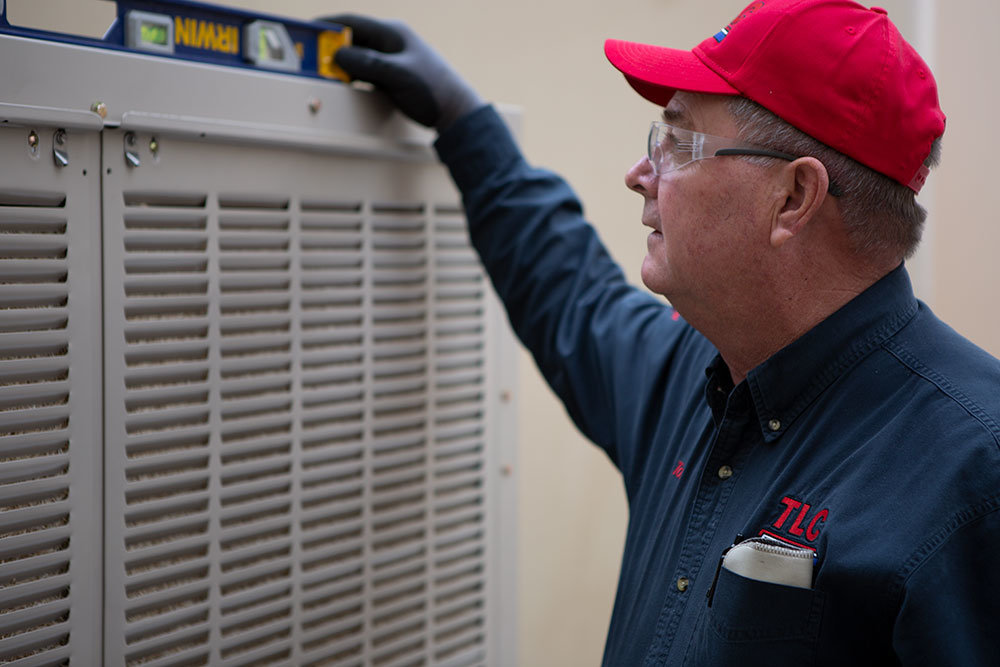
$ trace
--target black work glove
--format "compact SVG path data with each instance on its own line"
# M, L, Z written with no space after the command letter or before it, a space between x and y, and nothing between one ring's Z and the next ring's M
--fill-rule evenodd
M344 47L336 51L335 62L353 78L372 83L378 89L385 93L401 112L417 122L441 132L462 116L481 106L483 102L476 92L462 80L449 64L424 42L406 25L398 21L384 21L356 15L345 14L320 18L350 27L353 33L352 46Z

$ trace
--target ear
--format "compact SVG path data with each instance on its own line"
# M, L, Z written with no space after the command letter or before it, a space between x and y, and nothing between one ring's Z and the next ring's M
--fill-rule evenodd
M772 219L770 242L773 247L779 247L802 231L808 222L816 216L827 197L829 184L829 177L825 167L818 159L811 157L801 157L785 165L781 173L781 188L778 194L785 200L778 203L777 209Z

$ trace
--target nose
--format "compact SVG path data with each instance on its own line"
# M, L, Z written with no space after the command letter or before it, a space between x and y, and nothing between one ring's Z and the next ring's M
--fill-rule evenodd
M625 173L625 184L629 189L646 197L656 197L656 176L652 169L652 165L647 157L643 156Z

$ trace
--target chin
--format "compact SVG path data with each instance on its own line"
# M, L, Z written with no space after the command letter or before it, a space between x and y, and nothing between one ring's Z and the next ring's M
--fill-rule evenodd
M643 261L640 274L642 282L649 290L657 294L664 295L669 291L669 282L666 277L664 268L655 265L654 260L647 256Z

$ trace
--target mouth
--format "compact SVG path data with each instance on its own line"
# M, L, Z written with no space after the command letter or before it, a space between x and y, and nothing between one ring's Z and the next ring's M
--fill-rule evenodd
M652 230L648 235L646 240L647 244L647 248L650 252L654 252L654 248L659 248L660 245L664 243L664 238L661 231L650 226Z

